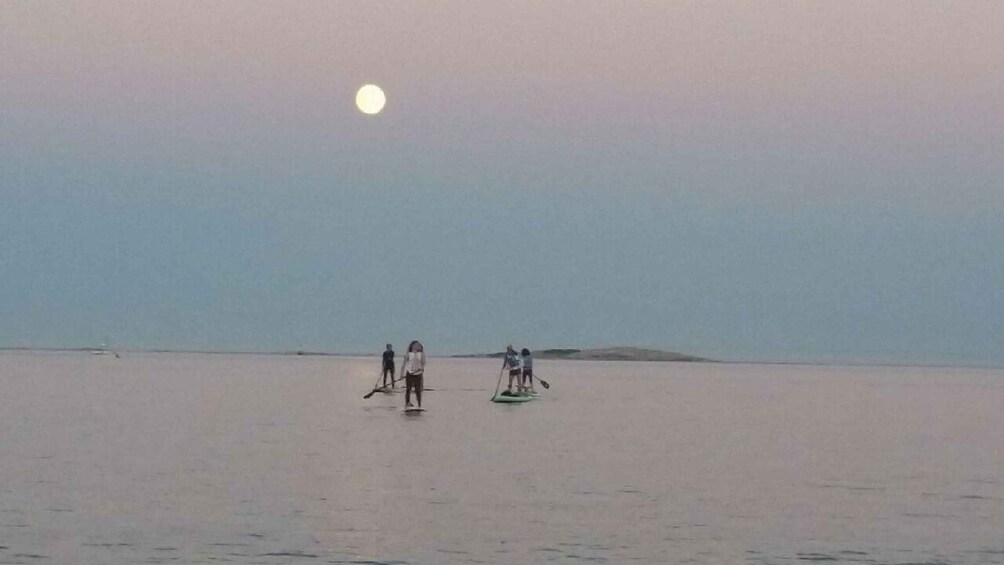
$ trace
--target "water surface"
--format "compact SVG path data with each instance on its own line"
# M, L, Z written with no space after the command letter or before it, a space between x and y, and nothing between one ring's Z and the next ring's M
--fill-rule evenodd
M5 563L516 563L942 563L1004 563L1004 371L967 369L538 361L538 372L553 385L540 400L523 405L489 404L499 368L495 360L430 359L424 414L404 416L401 394L362 398L377 377L378 359L240 355L128 354L121 358L75 353L0 353L0 562Z

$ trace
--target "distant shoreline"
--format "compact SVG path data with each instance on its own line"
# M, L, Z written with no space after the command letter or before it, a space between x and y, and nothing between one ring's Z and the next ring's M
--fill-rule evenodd
M611 347L595 349L557 348L536 350L532 353L536 359L558 359L588 361L636 361L659 362L718 362L713 360L674 352L630 347ZM96 354L119 353L178 353L224 355L275 355L298 356L365 356L379 356L379 353L366 354L326 352L300 350L292 351L234 351L167 349L120 349L108 347L0 347L0 351L39 351L62 352L87 352ZM450 358L501 358L505 352L491 353L459 354L442 356Z
M275 355L298 356L345 356L349 357L370 356L378 356L378 354L337 353L333 352L298 351L255 351L233 350L207 350L165 349L158 348L148 349L139 349L104 347L56 347L0 346L0 351L32 351L55 352L120 353L170 353L193 354L222 355Z
M1002 370L1004 365L989 363L932 363L855 360L829 360L825 361L813 360L715 360L677 354L693 359L675 359L655 360L576 357L569 355L550 355L546 352L556 350L541 350L533 353L538 360L600 361L675 362L709 363L731 365L742 364L753 365L880 367L985 369ZM0 346L0 352L51 352L121 354L165 353L171 354L238 355L329 357L360 357L379 358L380 352L369 353L297 351L257 351L223 350L147 349L80 347L54 347ZM502 352L487 353L440 355L430 355L431 358L467 359L485 359L500 358ZM591 352L595 350L559 349L555 351Z

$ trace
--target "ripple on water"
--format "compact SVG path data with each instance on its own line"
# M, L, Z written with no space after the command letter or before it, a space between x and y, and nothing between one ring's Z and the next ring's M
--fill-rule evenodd
M210 546L221 547L247 547L251 544L239 542L234 543L230 542L223 542L221 543L213 543L209 544Z
M118 548L125 547L133 547L133 544L121 542L117 543L113 542L108 542L106 543L83 543L82 545L86 547L92 547L108 549Z
M336 559L332 561L328 561L328 563L334 563L338 565L408 565L408 561L378 561L370 559L358 559L340 560Z
M319 558L319 555L293 550L281 551L258 554L259 557L286 557L309 558Z
M839 559L837 557L821 553L796 553L796 559L804 561L836 561Z

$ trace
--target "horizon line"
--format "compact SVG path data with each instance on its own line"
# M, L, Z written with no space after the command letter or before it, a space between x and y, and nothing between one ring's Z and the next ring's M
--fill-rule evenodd
M225 355L250 355L334 357L379 357L381 353L368 353L292 350L214 350L155 348L63 347L49 346L0 346L0 351L59 352L69 352L146 353ZM834 366L863 367L945 368L972 369L1004 369L1004 364L986 363L925 363L915 362L867 360L760 360L726 359L706 359L694 361L683 360L665 361L627 360L625 362L652 363L719 364ZM477 359L492 353L455 354L428 355L433 358L460 358ZM594 359L546 359L546 361L597 362L609 362L612 360Z

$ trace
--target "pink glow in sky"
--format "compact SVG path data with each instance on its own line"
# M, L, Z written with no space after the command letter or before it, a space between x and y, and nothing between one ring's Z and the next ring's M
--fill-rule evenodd
M242 145L244 154L302 154L300 145L336 153L373 142L393 154L422 146L462 152L474 147L488 168L526 167L536 175L624 157L623 171L614 163L604 175L656 190L659 180L701 162L727 174L703 189L727 200L736 192L722 185L768 171L755 195L852 198L873 193L893 200L908 192L937 205L1003 203L986 180L1004 177L1004 5L996 2L691 2L515 2L280 2L25 2L0 5L0 92L8 131L29 138L125 135L122 150L199 154L222 145ZM351 101L356 88L367 82L379 83L392 99L379 124L363 129ZM682 173L678 183L700 184L701 169ZM950 198L943 193L946 181L956 185ZM872 169L871 179L854 169ZM934 177L937 187L918 182Z

